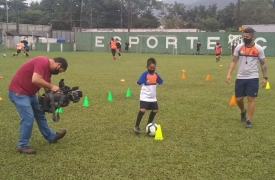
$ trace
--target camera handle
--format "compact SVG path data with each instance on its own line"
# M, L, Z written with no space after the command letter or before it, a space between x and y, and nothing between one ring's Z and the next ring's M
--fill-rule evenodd
M53 115L52 118L53 121L58 122L60 118L59 113L54 110L56 110L55 105L54 98L52 93L47 94L49 95L50 101L51 111Z
M52 119L53 121L58 122L60 118L59 113L58 111L56 114L56 110L53 94L51 93L49 93L50 102L52 114L53 114ZM64 99L64 96L61 96L59 103L58 101L58 107L56 108L60 108L60 106Z

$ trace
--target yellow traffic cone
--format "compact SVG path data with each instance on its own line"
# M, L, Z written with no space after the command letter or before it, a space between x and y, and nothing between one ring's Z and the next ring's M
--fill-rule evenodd
M268 81L266 84L265 90L266 89L270 89L270 85Z
M161 125L158 125L155 136L155 138L153 139L158 140L163 140L162 129L161 130Z

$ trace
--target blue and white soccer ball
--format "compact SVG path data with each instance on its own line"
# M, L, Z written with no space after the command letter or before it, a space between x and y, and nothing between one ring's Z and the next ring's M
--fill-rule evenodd
M155 123L149 123L146 127L146 133L150 136L155 136L155 135L157 128L158 125Z
M6 57L6 54L3 54L3 57Z

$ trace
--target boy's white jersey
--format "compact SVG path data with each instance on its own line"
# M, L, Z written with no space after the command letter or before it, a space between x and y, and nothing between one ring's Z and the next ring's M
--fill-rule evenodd
M156 85L158 84L162 84L163 82L162 78L155 72L154 73L150 73L147 71L143 73L142 73L140 77L137 82L140 85L142 85L140 93L140 101L152 102L156 102L157 101L156 94Z

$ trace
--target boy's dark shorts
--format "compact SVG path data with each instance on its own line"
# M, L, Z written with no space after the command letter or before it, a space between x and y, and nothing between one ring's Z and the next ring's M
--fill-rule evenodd
M258 93L259 85L259 78L255 78L251 79L236 79L235 84L235 94L236 98L241 97L249 96L253 97L257 97Z
M220 56L222 54L220 53L216 53L216 56Z
M153 110L158 110L158 105L157 101L153 102L140 101L140 109Z
M112 54L115 55L116 51L116 49L111 49Z

